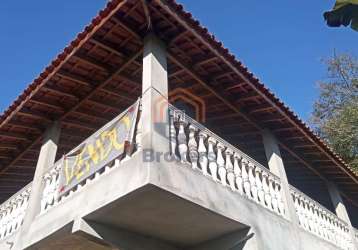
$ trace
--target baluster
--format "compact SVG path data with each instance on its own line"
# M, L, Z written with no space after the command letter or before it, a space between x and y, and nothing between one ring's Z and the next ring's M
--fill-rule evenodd
M311 202L308 200L307 199L306 213L308 224L309 231L313 233L312 220L311 207L310 209L311 205Z
M319 207L316 203L315 205L314 210L315 211L315 215L316 225L317 235L320 237L322 237L321 224L319 211Z
M15 197L12 202L12 206L11 221L11 233L13 233L15 231L16 227L17 218L18 214L18 208L19 202L18 204L18 199L19 198Z
M19 228L22 225L24 217L25 217L25 215L27 207L27 199L26 195L23 194L25 193L21 194L21 204L19 212L18 225Z
M281 185L278 179L273 180L275 181L275 191L277 199L278 204L278 208L280 212L280 214L284 215L285 213L285 209L282 197L281 189Z
M21 211L22 213L21 209L23 201L21 194L16 198L16 210L13 217L14 217L14 222L15 220L14 226L14 230L17 230L21 225L21 215L22 217Z
M3 233L3 215L4 217L3 212L2 206L0 209L0 241L3 237L2 238Z
M325 218L325 222L327 230L327 240L332 242L336 241L334 240L335 234L334 236L335 232L334 225L333 225L328 213L324 209Z
M265 171L263 171L262 176L262 181L264 196L264 201L267 207L271 210L272 210L271 196L270 192L269 183L269 174Z
M195 134L197 131L197 129L192 125L190 125L189 128L189 140L188 144L189 152L189 156L192 166L193 169L198 169L198 163L197 165L198 159L198 146L196 141Z
M234 167L232 161L233 154L233 150L227 148L225 152L226 158L225 163L226 161L225 166L227 173L227 179L230 187L232 191L234 191L236 190L235 183L235 178Z
M4 237L6 237L8 232L8 225L10 213L10 209L7 203L6 207L6 211L4 221Z
M177 132L175 126L174 116L173 111L170 111L170 139L171 151L171 155L175 158L177 158L176 152L177 144L177 138L176 136Z
M219 142L217 145L217 159L218 171L219 177L223 186L225 186L227 185L226 176L225 161L223 155L223 151L225 148L225 146L221 143Z
M327 230L327 240L334 242L333 238L332 236L334 235L334 231L332 231L332 226L330 222L330 219L328 213L324 210L323 209L324 218Z
M48 204L48 200L50 192L50 187L51 177L49 173L46 173L43 178L44 186L43 193L41 201L41 212L44 212L46 209Z
M258 202L258 199L257 188L254 173L255 165L253 163L249 162L248 166L248 170L249 180L251 188L251 193L252 197L255 202Z
M344 248L344 243L343 230L342 225L338 220L338 219L333 217L332 215L331 217L334 222L334 223L336 226L337 233L335 234L336 238L336 244L342 248Z
M2 228L3 234L2 232L2 237L4 238L6 234L7 226L8 209L8 207L6 206L4 206L3 211L3 217Z
M235 182L239 192L242 196L243 192L243 182L241 166L240 161L241 163L242 157L237 153L235 153L234 156L234 166Z
M341 237L339 229L338 221L336 221L334 217L329 213L329 219L331 227L331 230L332 234L331 239L334 244L339 245L340 241L341 241Z
M264 199L265 195L263 188L263 182L261 178L263 170L261 168L257 167L255 169L255 180L257 188L258 199L261 205L266 206L265 201Z
M296 192L292 191L291 190L291 194L294 204L294 205L299 222L299 225L302 226L302 218L300 212L300 207L299 196Z
M7 216L7 206L5 206L3 207L3 211L2 226L2 238L4 238L6 234L6 230L7 226L6 222Z
M56 195L58 191L57 188L57 171L54 167L51 172L51 187L50 189L51 191L49 199L49 205L54 205L56 201Z
M242 159L242 173L243 185L245 193L248 196L246 197L252 198L251 193L251 185L249 180L248 167L249 164L247 160L246 159Z
M296 197L298 205L298 212L297 212L298 214L299 222L302 228L305 229L306 229L305 224L305 219L303 207L304 207L303 200L301 194L298 192L294 192L296 193Z
M6 220L6 235L9 235L11 232L11 217L12 209L11 202L9 202L7 206L8 208L8 210Z
M321 237L325 239L328 238L326 224L325 225L325 220L322 208L320 206L318 209L319 217L321 236Z
M341 239L342 247L343 249L347 249L349 245L349 242L346 236L346 229L344 223L340 222L339 222L341 226L341 230L342 234L341 232L342 237Z
M345 237L347 236L346 232L346 228L344 224L345 223L340 222L341 226L342 236L341 241L343 250L344 249L349 249L349 243L350 245L349 238Z
M217 175L217 170L216 155L214 149L214 145L216 145L216 141L213 137L209 137L208 142L208 153L209 167L213 180L216 181L218 180Z
M188 148L187 143L187 139L185 131L185 126L186 126L185 122L181 119L179 121L179 129L177 139L178 137L178 141L179 147L178 145L180 157L182 163L187 163L187 154Z
M202 131L200 131L199 134L199 145L198 149L199 157L199 163L204 176L207 176L208 174L208 165L207 150L205 145L205 141L207 137L207 135Z
M21 215L22 213L21 220L20 224L22 225L26 212L26 209L27 211L30 196L30 192L31 191L27 190L23 193L23 201Z
M4 234L5 230L3 229L5 229L4 220L5 212L6 212L3 207L1 207L0 212L0 239L3 239Z
M345 238L345 242L347 242L346 249L350 250L354 248L353 241L352 237L351 236L350 230L345 224L344 227L344 232Z
M315 220L314 225L315 223L316 232L317 236L321 236L320 224L319 219L318 208L317 204L314 204L313 209L314 218Z
M55 181L54 196L54 203L57 203L59 199L60 180L60 177L61 165L58 165L58 168L55 169L55 173L54 173L53 177Z
M275 189L274 185L275 181L274 183L274 179L270 174L269 179L269 184L270 190L272 201L272 207L273 211L274 211L279 214L278 206L278 202Z
M311 224L311 218L309 210L309 199L308 201L305 197L304 199L304 205L305 203L304 211L306 223L306 229L311 232L312 231Z
M314 216L313 203L314 202L310 201L309 200L308 207L309 223L311 230L312 233L316 234L315 220Z
M5 237L6 229L6 217L7 211L6 206L3 206L1 210L2 210L1 228L1 237L3 238Z
M333 223L336 227L336 231L337 233L335 234L336 238L335 236L335 241L337 245L343 248L343 241L344 241L342 233L342 226L338 220L332 216L331 215L332 221L335 223Z
M12 207L13 205L11 200L8 205L9 213L8 211L7 222L7 227L6 231L8 235L9 234L11 233L11 229L12 223L11 225L12 217L12 211L13 207Z

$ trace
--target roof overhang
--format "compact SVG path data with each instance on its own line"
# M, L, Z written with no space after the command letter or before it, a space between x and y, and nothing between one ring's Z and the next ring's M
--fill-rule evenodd
M205 101L207 113L207 125L220 135L229 140L263 161L265 156L262 148L255 146L261 143L261 131L268 127L277 137L284 157L288 175L294 178L293 182L308 182L317 181L317 176L324 182L328 180L335 182L349 200L358 203L358 178L350 167L320 139L282 102L272 93L243 65L195 19L173 0L158 0L146 1L132 0L124 1L112 0L92 21L37 78L0 117L0 187L2 191L0 198L4 200L32 179L44 131L50 122L60 120L63 132L61 136L58 157L67 152L135 101L141 95L142 52L143 40L148 31L148 25L152 24L153 30L168 46L169 89L183 88Z

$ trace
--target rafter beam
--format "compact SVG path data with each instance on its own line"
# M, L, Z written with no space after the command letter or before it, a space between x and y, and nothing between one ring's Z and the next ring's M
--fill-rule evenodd
M48 86L44 86L42 89L45 91L66 97L68 97L72 99L78 100L80 98L71 92L68 92L63 90L59 88L54 86L50 87Z
M61 122L61 123L67 125L71 127L75 127L80 129L84 129L92 131L94 131L99 128L95 126L90 124L91 123L86 123L78 121L70 121L64 120L62 121Z
M44 131L44 129L36 126L36 125L33 124L29 125L24 122L12 121L11 120L8 124L11 126L35 131L39 133L43 133Z
M82 53L78 53L74 55L73 54L73 59L74 58L86 64L99 70L103 71L107 73L111 72L111 70L109 66L98 61Z
M57 110L63 112L64 110L65 109L61 106L60 105L62 104L55 105L57 104L50 103L42 100L36 99L35 100L34 98L29 100L30 103L37 104L41 106L45 106L49 108Z
M92 87L96 84L90 82L89 80L84 78L80 76L78 76L74 74L63 70L59 70L56 74L58 76L62 78L78 84L80 84L87 87L94 88Z
M128 57L126 61L111 75L105 80L101 83L94 87L92 85L92 89L86 97L82 98L79 102L64 113L59 119L59 121L61 121L65 119L70 115L72 111L77 109L81 104L85 102L93 96L96 92L109 83L128 66L134 61L142 54L143 50L144 49L140 49L139 51ZM13 165L18 161L21 160L21 157L26 154L27 149L31 148L35 145L40 142L41 138L41 136L39 136L30 143L30 145L25 148L24 149L19 155L8 164L0 170L0 173L4 173L7 169ZM86 84L87 86L87 83L83 83Z
M289 122L295 125L298 123L289 115L276 103L259 89L259 87L250 81L247 76L246 76L216 48L202 36L179 16L175 11L171 9L162 1L158 1L158 4L169 13L187 30L191 32L195 37L212 51L216 55L250 86L257 92L261 95L263 99L276 108L282 115L286 117ZM310 140L314 143L317 144L323 153L340 167L342 171L349 175L354 182L358 185L358 177L350 172L344 167L342 163L338 160L330 153L328 149L319 144L315 138L313 138L311 134L307 132L308 131L300 126L297 126L300 132L304 134Z
M176 57L176 56L169 53L168 57L180 67L184 69L189 74L197 81L219 99L235 112L239 114L249 122L257 129L262 132L264 128L261 127L258 122L255 121L250 117L246 114L241 111L236 105L234 105L218 91L209 86L207 83L210 83L210 80L208 81L203 80L197 73L192 70L190 66L185 65L185 64L180 62ZM300 161L303 164L315 173L321 178L326 181L327 181L326 177L325 177L314 168L311 165L311 164L304 160L301 156L297 154L288 147L283 142L279 141L280 146L281 146ZM348 199L350 198L346 195L344 196ZM356 202L354 204L358 205ZM353 202L351 199L350 200Z
M119 74L128 66L132 63L142 54L143 50L141 49L129 57L127 59L121 66L106 79L102 82L97 85L83 98L75 105L70 109L66 112L63 115L60 119L60 121L64 120L71 112L72 110L76 110L82 103L88 100L93 97L96 93L98 91L108 84Z
M32 140L30 139L24 134L14 132L4 131L0 131L0 137L3 138L13 139L18 140L26 141L28 142Z
M47 122L51 122L52 120L45 114L41 112L33 110L31 110L27 108L23 108L17 112L18 115L31 118L34 119L38 119L45 120Z
M117 17L115 15L113 18L116 23L117 24L122 28L128 32L131 36L135 38L140 42L142 42L143 38L132 29L126 24L124 24L124 22Z

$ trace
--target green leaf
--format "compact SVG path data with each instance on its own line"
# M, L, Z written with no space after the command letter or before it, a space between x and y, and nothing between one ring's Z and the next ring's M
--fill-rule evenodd
M352 29L356 31L358 31L358 18L354 18L352 21L351 26Z
M334 7L332 11L329 11L324 13L324 17L327 22L327 25L331 27L338 27L342 25L345 26L351 25L352 29L357 31L358 29L358 20L358 0L337 0Z

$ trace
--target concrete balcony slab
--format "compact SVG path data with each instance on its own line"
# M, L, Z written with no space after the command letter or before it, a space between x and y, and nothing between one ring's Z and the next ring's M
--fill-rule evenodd
M112 228L119 228L138 233L166 241L173 245L183 247L194 246L236 231L242 230L248 227L243 224L220 215L153 185L147 185L122 198L84 217L85 220L108 226Z

